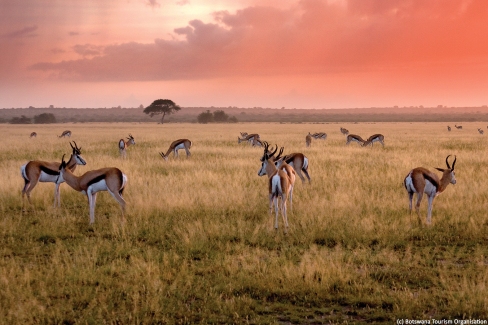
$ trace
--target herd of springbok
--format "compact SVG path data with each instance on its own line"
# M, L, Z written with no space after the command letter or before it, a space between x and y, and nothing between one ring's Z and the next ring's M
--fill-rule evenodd
M95 220L95 208L97 192L108 191L120 205L124 217L126 203L122 195L128 178L120 169L114 167L104 168L89 171L80 176L73 175L77 165L87 165L81 154L81 149L74 140L71 144L72 152L67 162L62 156L61 163L33 160L21 166L21 174L24 180L24 186L22 190L22 206L25 211L25 195L31 205L30 194L38 182L50 182L55 184L54 197L54 207L60 206L60 186L64 181L72 188L88 197L90 220L91 225ZM278 230L278 218L280 210L283 218L286 233L288 229L287 208L287 201L290 200L290 209L292 209L293 191L297 175L305 184L305 176L311 184L311 179L308 171L309 160L303 153L297 152L283 155L284 147L280 148L278 153L278 144L272 149L267 141L261 141L260 134L241 132L237 143L246 142L253 146L265 148L261 159L261 166L258 172L259 176L268 175L269 203L270 215L275 209L275 221L274 228ZM428 198L427 224L431 224L432 206L434 198L445 190L448 185L456 183L454 168L456 161L455 156L451 167L448 160L450 156L446 156L447 169L435 168L443 173L440 179L436 174L423 167L413 168L404 179L404 185L408 193L410 215L412 211L413 194L417 194L416 210L420 223L421 219L419 208L424 192ZM340 132L346 136L346 146L351 142L355 142L364 147L378 142L384 147L384 136L380 134L375 134L364 140L361 136L349 133L347 129L341 127ZM191 156L190 149L192 145L192 141L188 139L179 139L171 143L166 153L160 152L160 156L167 161L171 151L176 159L180 150L185 150L187 158ZM118 147L121 158L127 158L127 147L136 144L134 137L130 133L126 140L120 139L118 143ZM325 132L310 133L306 134L306 147L310 147L313 138L324 140L328 137ZM71 137L71 131L67 130L57 137ZM31 132L30 138L37 137L37 132ZM463 127L454 125L458 130ZM484 130L477 129L482 135Z
M483 135L484 134L484 130L482 128L478 128L477 130L479 134ZM461 130L464 128L462 126L454 125L456 129ZM450 133L451 129L451 128L448 124L447 129ZM488 125L487 128L488 130Z

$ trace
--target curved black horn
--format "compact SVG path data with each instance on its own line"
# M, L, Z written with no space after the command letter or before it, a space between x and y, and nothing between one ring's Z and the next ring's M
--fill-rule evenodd
M281 159L281 156L284 150L284 147L281 147L279 152L277 156L276 155L276 159L277 161L280 157Z
M448 162L448 158L451 156L449 154L446 158L446 164L448 169L452 169L451 168Z
M456 155L452 165L451 170L454 170L454 168L456 161L457 158Z
M272 153L270 153L269 157L275 156L273 155L277 152L278 148L277 144L276 143L276 147Z
M75 149L75 146L74 148L71 142L69 142L70 145L73 150Z
M81 149L80 147L79 149L75 141L72 142L75 144L75 148L79 150Z

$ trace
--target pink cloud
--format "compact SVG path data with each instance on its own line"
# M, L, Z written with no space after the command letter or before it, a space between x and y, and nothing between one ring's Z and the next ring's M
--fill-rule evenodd
M10 38L15 38L30 37L34 37L38 35L35 33L38 29L38 27L36 26L29 26L18 30L16 30L12 32L4 34L5 37Z

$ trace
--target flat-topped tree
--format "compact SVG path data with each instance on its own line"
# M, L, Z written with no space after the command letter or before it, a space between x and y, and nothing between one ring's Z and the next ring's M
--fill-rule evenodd
M150 115L150 117L152 117L156 115L162 114L161 123L162 124L163 124L165 115L169 115L178 111L182 109L171 100L167 99L158 99L152 102L152 104L145 108L143 112Z

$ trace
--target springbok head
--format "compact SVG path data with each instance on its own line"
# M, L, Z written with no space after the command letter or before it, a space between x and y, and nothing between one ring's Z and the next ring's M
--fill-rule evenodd
M130 133L128 138L127 136L128 141L127 142L133 145L135 145L135 140L134 138Z
M446 158L446 161L447 169L439 168L434 168L443 173L442 179L447 179L452 184L456 184L456 181L454 169L456 161L456 155L455 157L451 167L449 164L448 159L450 156L449 154Z
M86 161L82 158L81 153L81 147L78 148L76 143L77 142L73 141L74 145L70 143L70 145L72 149L72 154L75 158L77 164L80 165L86 165Z

